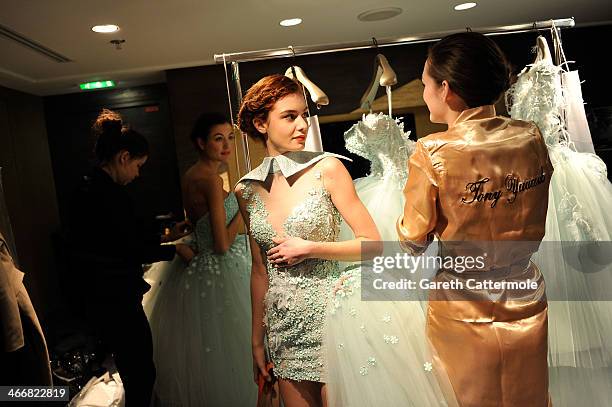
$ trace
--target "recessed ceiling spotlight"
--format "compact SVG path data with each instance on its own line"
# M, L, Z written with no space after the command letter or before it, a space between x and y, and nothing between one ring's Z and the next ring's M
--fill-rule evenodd
M402 13L403 9L396 7L388 7L384 8L381 8L369 10L361 13L357 16L358 20L366 22L387 20L398 15Z
M92 27L91 30L97 33L111 33L115 32L119 30L119 26L115 25L109 25L111 24L107 25L97 25Z
M298 25L302 23L302 19L300 18L293 18L291 19L287 19L280 21L279 25L286 27Z
M473 8L477 6L477 3L473 2L466 2L468 3L463 3L455 6L454 9L454 10L459 11L467 10Z

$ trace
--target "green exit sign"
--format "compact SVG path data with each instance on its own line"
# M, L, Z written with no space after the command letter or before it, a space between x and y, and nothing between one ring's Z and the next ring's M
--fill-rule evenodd
M105 81L99 81L84 83L79 84L81 90L87 90L98 89L114 87L116 82L109 80Z

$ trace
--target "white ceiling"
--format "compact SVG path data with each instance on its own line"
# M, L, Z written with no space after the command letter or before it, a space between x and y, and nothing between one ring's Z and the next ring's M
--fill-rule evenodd
M476 8L460 12L454 11L453 6L464 1L430 0L314 0L302 1L280 0L101 0L0 0L0 24L69 58L74 62L59 63L0 36L0 85L40 95L76 92L78 83L92 80L113 79L122 87L164 81L165 69L213 64L213 54L294 46L366 40L374 36L380 38L475 27L523 23L554 18L575 17L577 26L612 21L612 9L609 0L471 0L479 3ZM356 15L368 10L381 7L401 7L404 13L389 20L377 22L359 22ZM112 34L95 34L89 28L98 24L118 24L122 30ZM298 26L285 28L278 24L281 19L299 17L304 21ZM116 50L108 41L119 38L127 40L122 50Z

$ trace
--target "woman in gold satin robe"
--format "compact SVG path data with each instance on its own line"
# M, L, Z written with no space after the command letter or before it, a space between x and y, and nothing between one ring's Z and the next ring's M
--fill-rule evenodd
M447 373L460 406L546 407L551 404L548 394L547 346L547 304L543 277L530 258L544 236L549 182L553 171L542 136L534 124L497 116L494 105L509 84L509 69L503 54L493 41L480 34L469 32L446 37L431 48L423 71L424 99L429 109L431 122L448 124L448 130L421 138L409 162L409 176L404 192L406 200L404 211L397 224L398 235L404 249L416 255L422 253L435 235L439 240L441 253L457 259L465 255L482 256L479 266L467 270L442 266L434 279L443 289L430 290L427 317L427 332L435 358L435 368Z

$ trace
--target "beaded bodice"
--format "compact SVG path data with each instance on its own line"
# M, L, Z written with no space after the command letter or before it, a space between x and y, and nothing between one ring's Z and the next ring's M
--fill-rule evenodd
M198 253L211 253L214 245L213 236L209 213L197 220L195 227L195 234ZM232 191L224 200L224 206L226 215L225 224L229 224L236 215L239 209L237 200L235 195Z
M403 187L407 178L407 162L415 147L415 142L408 138L410 131L406 132L403 129L403 123L397 121L391 117L382 113L365 115L344 134L345 146L347 150L370 161L371 166L369 175L377 176L386 179L395 179Z
M262 187L253 185L252 181L242 181L242 196L247 202L247 209L250 218L249 227L250 233L262 250L267 251L275 245L272 239L276 236L297 237L306 240L323 242L324 241L332 242L337 240L341 218L321 180L321 174L317 172L314 178L318 182L310 188L301 202L292 208L279 230L275 230L269 221L270 215L261 195L257 190ZM301 263L280 269L272 264L267 265L269 277L273 278L279 274L300 276L306 273L311 277L319 276L324 277L329 273L328 265L336 262L320 259L307 259Z

